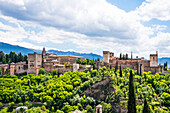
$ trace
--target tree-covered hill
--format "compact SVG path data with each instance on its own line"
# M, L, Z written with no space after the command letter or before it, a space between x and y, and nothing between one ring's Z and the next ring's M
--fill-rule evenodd
M76 71L72 72L67 72L59 76L55 70L51 73L40 74L36 76L32 74L22 76L10 75L0 75L0 112L6 113L7 112L15 112L15 107L24 105L28 107L27 113L39 112L50 113L48 112L57 113L72 113L75 109L85 112L85 109L89 113L95 113L95 107L99 104L101 104L103 113L110 113L119 112L123 110L127 112L128 105L129 89L129 76L133 77L131 84L134 84L134 96L136 101L136 105L135 105L137 113L142 113L143 109L146 111L150 110L151 112L170 113L170 74L160 74L162 73L151 74L151 72L145 72L141 75L136 75L137 71L133 70L130 75L130 69L125 69L121 70L117 69L108 69L104 67L97 70L91 70L85 69L85 72L80 72ZM93 92L98 90L102 91L98 95L103 95L107 98L98 99L92 95L84 92L90 91ZM112 89L110 93L106 93L108 88ZM145 110L144 107L144 102L145 104ZM106 78L110 78L109 80ZM108 83L104 83L107 81Z

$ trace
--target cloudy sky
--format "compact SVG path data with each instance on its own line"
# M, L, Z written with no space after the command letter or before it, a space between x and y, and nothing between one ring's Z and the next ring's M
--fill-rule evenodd
M155 51L159 51L159 57L170 57L170 0L0 0L0 42L3 42L24 47L38 49L42 49L42 47L46 47L48 49L54 49L67 51L69 50L79 52L85 52L90 53L90 52L102 55L102 50L106 50L113 51L118 57L120 52L124 53L128 53L132 52L140 57L144 56L147 59L150 53L155 53Z

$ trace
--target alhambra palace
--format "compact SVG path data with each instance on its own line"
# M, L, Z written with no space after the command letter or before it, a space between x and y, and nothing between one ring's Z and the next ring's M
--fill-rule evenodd
M54 54L50 54L46 53L45 47L44 49L43 47L42 54L33 53L29 53L28 56L28 63L24 62L12 63L10 65L6 64L1 64L0 67L1 67L3 71L3 75L7 73L7 69L10 69L10 75L21 74L23 73L32 74L38 75L39 71L40 68L44 68L46 71L47 72L51 72L55 69L60 73L66 72L69 71L84 71L84 69L88 68L89 70L94 67L90 65L84 65L76 64L76 60L79 58L82 60L86 59L84 57L67 55L62 55L64 56ZM164 68L162 65L158 65L158 52L155 53L157 54L150 54L150 60L144 60L144 57L140 58L122 59L117 58L119 57L115 57L113 52L105 51L103 51L103 61L97 61L95 62L96 66L95 68L97 69L106 66L104 67L111 68L115 68L117 65L117 68L121 69L130 68L136 70L140 75L145 71L150 71L153 73L160 73L158 72L164 73ZM69 66L69 68L64 65L67 62Z

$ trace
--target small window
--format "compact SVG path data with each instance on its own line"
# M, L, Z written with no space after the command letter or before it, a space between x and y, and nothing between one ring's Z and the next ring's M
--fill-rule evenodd
M20 70L20 65L18 69Z
M153 57L153 61L155 58L156 57Z

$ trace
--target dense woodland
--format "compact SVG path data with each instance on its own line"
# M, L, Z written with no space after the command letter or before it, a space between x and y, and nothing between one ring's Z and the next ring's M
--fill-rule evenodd
M89 113L95 113L95 106L99 104L103 105L103 113L112 113L112 107L110 102L115 102L120 104L122 108L126 108L131 110L128 105L134 106L133 110L134 110L138 113L142 113L143 111L153 113L158 112L162 113L163 112L168 113L170 110L170 74L160 74L162 73L151 74L151 72L145 72L141 75L137 75L136 71L129 69L125 69L121 70L117 69L108 69L104 67L97 70L90 70L86 69L85 72L80 72L76 71L72 72L67 72L61 75L58 75L56 69L51 73L45 73L44 69L40 69L40 74L37 76L31 74L22 76L10 75L0 75L0 105L1 113L11 112L15 112L15 107L23 105L29 108L27 111L29 113L42 112L46 113L50 112L61 113L70 113L76 109L80 110L84 112L86 111ZM112 86L115 90L112 95L108 95L106 100L102 101L96 101L93 97L80 96L80 94L95 83L104 79L109 76L111 77L111 82ZM40 102L44 105L35 104L30 102ZM7 108L2 106L8 103L10 104ZM129 112L133 113L133 111Z
M25 55L20 54L22 53L16 54L15 52L11 52L8 54L6 54L2 51L0 51L0 64L5 64L9 63L7 64L14 62L14 63L19 62L23 61L21 62L26 61L27 63L27 56Z

